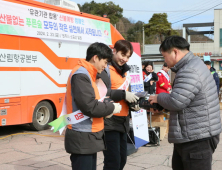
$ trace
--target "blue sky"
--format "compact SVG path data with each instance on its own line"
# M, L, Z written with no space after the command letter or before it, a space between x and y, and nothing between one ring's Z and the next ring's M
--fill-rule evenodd
M154 13L161 13L166 12L168 15L168 21L172 23L172 27L175 29L181 29L183 24L190 23L192 23L213 22L214 18L214 9L222 9L222 1L220 0L112 0L113 2L123 8L123 16L132 20L136 22L136 21L140 20L146 23L147 23ZM82 5L86 2L91 2L91 0L71 0ZM186 20L176 23L174 23L202 12L209 9L210 9L210 10L201 14ZM211 29L210 27L206 27L204 28L194 28L197 30L201 30L210 31ZM98 0L93 0L98 3L106 2L110 1ZM45 0L37 0L42 2ZM220 4L219 6L215 7L216 5ZM214 7L215 8L211 9L210 8Z

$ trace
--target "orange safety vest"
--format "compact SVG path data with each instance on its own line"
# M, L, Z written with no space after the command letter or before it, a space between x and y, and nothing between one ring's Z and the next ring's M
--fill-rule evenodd
M80 59L77 66L73 69L68 79L67 86L66 99L67 113L72 113L78 110L79 110L75 103L75 102L72 95L71 88L71 79L74 74L78 74L81 73L85 74L90 78L92 87L93 87L95 94L95 99L99 100L100 98L99 92L95 82L96 80L97 70L92 64L88 62L84 59ZM102 116L101 118L99 118L87 119L77 124L72 124L67 126L68 128L76 131L85 132L98 132L104 129L104 120ZM81 114L85 114L84 113L80 113L79 115L79 119L81 119Z
M126 74L127 75L125 72L125 77L123 78L117 71L114 67L110 65L109 68L110 72L111 88L112 89L117 89L125 82L126 78ZM129 107L126 101L124 100L122 100L117 103L121 103L119 104L122 105L122 109L120 113L113 114L116 116L127 116L129 112ZM128 89L127 90L128 92Z

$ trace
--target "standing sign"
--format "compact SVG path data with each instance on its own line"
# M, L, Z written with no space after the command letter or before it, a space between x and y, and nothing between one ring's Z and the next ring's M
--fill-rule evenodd
M127 63L131 68L129 72L129 74L131 78L131 92L143 92L144 90L142 72L141 58L140 51L140 44L138 43L132 43L134 50L133 54L130 58L129 62ZM146 110L141 109L140 111L136 112L131 112L134 135L135 144L136 148L138 148L148 143L149 141L148 127L147 120L147 115Z
M1 11L0 12L0 34L5 34L23 36L41 38L45 38L63 40L77 41L81 42L94 43L95 39L100 42L111 45L111 38L110 23L96 20L77 16L66 14L34 7L18 4L0 0Z

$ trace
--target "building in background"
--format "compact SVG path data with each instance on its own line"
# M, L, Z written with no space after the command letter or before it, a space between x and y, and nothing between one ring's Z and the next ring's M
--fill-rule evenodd
M190 52L191 50L194 54L194 55L198 56L202 59L206 58L203 56L210 56L211 62L212 62L212 66L216 69L220 78L221 84L222 86L222 9L215 9L214 12L214 22L210 23L199 23L187 24L183 24L183 37L187 39L187 40L190 44ZM159 51L159 48L160 44L148 44L144 46L144 54L142 54L142 61L149 60L154 62L154 71L157 72L161 69L164 62L164 58L162 56ZM198 41L192 42L190 37L193 35L199 35L202 34L213 34L214 36L214 41ZM192 31L188 29L193 27L212 27L212 29L211 30L203 31ZM169 72L171 79L172 83L175 76L173 72Z
M69 0L44 0L44 4L45 3L61 7L69 9L76 11L80 11L79 7L78 7L77 3L74 2Z

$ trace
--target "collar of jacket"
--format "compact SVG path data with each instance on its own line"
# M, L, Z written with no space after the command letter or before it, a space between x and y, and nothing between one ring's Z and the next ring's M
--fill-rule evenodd
M152 72L148 72L147 70L144 70L145 74L148 75Z
M123 77L125 77L125 73L130 70L130 67L126 64L122 65L124 66L119 66L117 63L112 60L110 64L109 62L109 65L113 66L119 74Z
M181 68L190 60L194 57L195 57L191 51L189 51L181 60L176 63L174 67L171 68L172 71L176 73L178 72L180 68Z
M97 69L90 63L84 59L80 59L78 62L78 66L79 65L85 68L86 68L90 75L92 79L92 81L94 81L95 83L97 74Z
M211 72L215 71L216 73L216 69L213 67L211 67L210 70Z

